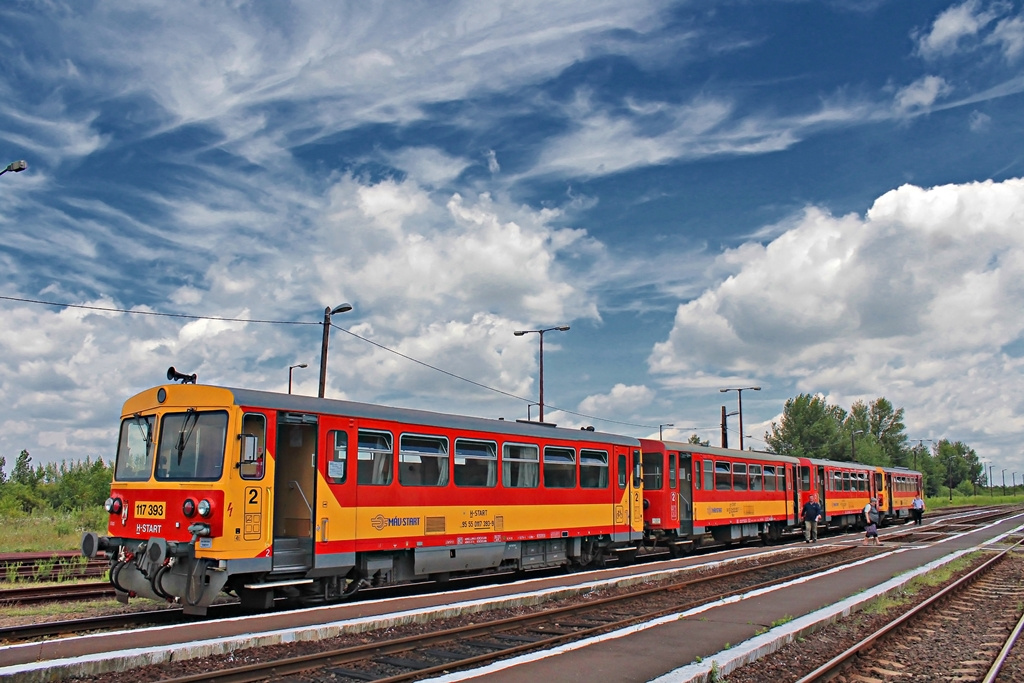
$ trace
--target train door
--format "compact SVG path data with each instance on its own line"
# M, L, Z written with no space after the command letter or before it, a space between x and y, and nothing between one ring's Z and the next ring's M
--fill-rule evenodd
M274 481L275 492L274 501L273 572L304 572L312 566L314 534L314 514L313 503L316 499L317 416L312 414L292 413L280 413L278 419L276 463Z
M620 473L620 477L626 475L627 482L628 516L628 521L630 529L629 540L641 540L643 536L644 522L643 518L642 489L643 480L642 475L642 456L639 447L631 450L624 448L618 459L620 464L626 459L629 468L626 472ZM631 458L626 458L621 456L631 452Z
M354 419L323 415L320 422L318 481L314 506L314 552L313 564L314 568L329 568L337 570L354 564L355 556L351 549L355 534L355 508L356 464L355 451L356 437Z
M799 501L799 487L795 475L794 466L786 464L786 477L785 486L788 493L787 499L791 502L792 508L787 515L790 525L796 524L799 520L799 515L802 508Z
M693 534L693 504L692 457L690 453L678 452L678 527L680 536L688 537ZM670 459L670 467L672 462Z
M826 476L824 466L819 465L817 468L817 477L816 486L819 504L822 511L823 519L827 520L828 519L826 503Z

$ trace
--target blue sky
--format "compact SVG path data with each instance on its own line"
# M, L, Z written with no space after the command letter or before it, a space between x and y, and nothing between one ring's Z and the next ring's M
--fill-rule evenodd
M10 463L23 448L38 462L112 455L122 400L163 380L170 364L213 384L285 391L291 364L297 393L316 394L323 307L350 301L355 309L333 319L327 396L495 417L524 418L537 395L537 335L515 337L512 331L569 324L572 330L545 335L545 416L549 421L634 435L701 436L717 444L721 405L735 409L735 395L719 388L761 385L743 398L746 445L756 448L790 396L817 392L841 407L883 396L905 410L908 437L963 440L994 465L1024 472L1019 442L1024 381L1024 158L1024 9L1019 1L653 2L231 2L14 2L0 5L0 160L26 159L29 169L0 179L0 452ZM187 318L143 313L302 323L293 325Z

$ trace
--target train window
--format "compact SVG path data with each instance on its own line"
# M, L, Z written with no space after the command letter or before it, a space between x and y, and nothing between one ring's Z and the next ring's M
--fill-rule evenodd
M576 458L575 449L549 446L544 448L543 475L545 488L574 488L576 484Z
M626 487L627 481L627 466L626 455L620 454L617 458L617 481L619 489L623 491Z
M445 437L411 435L405 434L400 437L399 458L400 465L399 480L403 486L447 486L449 479L449 465L448 442Z
M539 474L539 449L536 445L513 444L507 443L503 445L502 460L502 483L504 487L521 488L534 488L538 486Z
M777 483L779 491L787 491L786 480L786 468L780 466L777 470Z
M810 469L804 465L799 468L800 478L800 486L802 491L810 491Z
M633 457L632 476L632 487L639 490L642 486L642 471L641 454L639 449L634 449L632 453Z
M152 445L153 425L154 417L138 415L122 421L118 444L115 468L114 479L120 481L139 481L148 480L152 471Z
M244 414L242 425L241 441L242 445L242 455L240 463L240 474L243 479L252 480L262 479L265 471L265 451L266 419L264 415L256 413Z
M732 479L730 463L725 461L715 461L715 489L726 491L731 490Z
M607 451L602 451L587 449L580 449L580 486L584 488L607 488L609 483L609 461Z
M359 430L358 434L357 457L357 484L364 485L390 485L393 478L393 462L392 433L366 430Z
M156 475L157 480L177 481L196 480L214 481L220 479L223 468L227 429L227 413L223 411L211 412L201 412L190 410L183 413L166 414L161 421L160 445L157 452Z
M645 452L642 456L644 487L645 490L661 490L663 486L663 455L659 452L649 453Z
M481 441L465 439L455 439L454 479L456 486L479 487L495 487L497 480L497 451L495 442Z
M859 491L868 491L868 481L866 473L860 473L858 477Z
M714 470L712 460L704 460L704 489L709 491L714 489Z
M746 463L733 463L733 489L737 491L744 491L748 490L748 486L747 467Z
M340 430L333 430L328 433L328 443L330 447L330 456L326 463L327 469L327 477L329 482L335 484L341 484L346 481L347 469L347 456L348 436L347 432Z
M676 466L677 460L677 453L669 453L669 489L674 490L676 489L677 470Z
M876 490L881 491L883 487L882 482L882 477L881 473L875 473L875 486Z
M693 463L694 472L693 483L694 488L698 490L702 488L701 462L695 460Z
M750 491L761 491L763 487L762 484L762 466L757 464L752 464L749 466L750 486Z
M765 465L763 469L764 475L764 491L776 491L776 471L774 466L769 466Z

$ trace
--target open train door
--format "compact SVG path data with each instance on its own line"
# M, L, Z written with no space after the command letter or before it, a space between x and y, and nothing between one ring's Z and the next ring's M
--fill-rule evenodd
M312 565L314 531L313 510L316 488L317 417L313 414L283 412L278 414L277 437L277 454L274 478L274 499L273 572L278 573L305 573Z

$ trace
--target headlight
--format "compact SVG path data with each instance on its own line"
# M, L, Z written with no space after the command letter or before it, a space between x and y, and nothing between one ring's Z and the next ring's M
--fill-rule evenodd
M182 511L185 517L190 518L194 516L196 512L196 504L194 500L190 499L186 499L183 504Z
M198 510L199 514L203 517L209 517L212 511L210 501L204 499L199 502L198 506Z
M110 497L104 502L104 507L107 512L111 514L120 514L122 510L122 501L118 498L114 497Z

